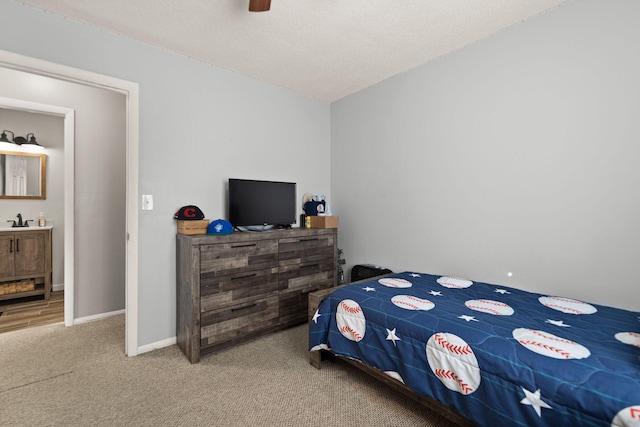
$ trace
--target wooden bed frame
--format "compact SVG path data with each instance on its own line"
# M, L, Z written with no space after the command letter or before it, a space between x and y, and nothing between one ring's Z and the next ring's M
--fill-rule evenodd
M440 402L425 396L418 394L401 382L392 378L379 370L352 359L335 355L329 351L325 350L309 351L309 363L317 369L321 368L322 359L327 359L334 360L336 357L363 371L376 379L420 403L428 409L441 415L459 426L465 427L469 427L477 425L461 415L453 409ZM343 286L325 289L309 293L308 310L308 321L310 326L314 315L323 300L329 295L337 289ZM370 278L356 282L350 283L350 285L368 281L376 278Z

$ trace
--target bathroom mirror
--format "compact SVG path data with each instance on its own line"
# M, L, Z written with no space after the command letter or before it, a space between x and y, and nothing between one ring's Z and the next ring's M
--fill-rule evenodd
M46 199L46 154L22 152L0 151L0 199Z

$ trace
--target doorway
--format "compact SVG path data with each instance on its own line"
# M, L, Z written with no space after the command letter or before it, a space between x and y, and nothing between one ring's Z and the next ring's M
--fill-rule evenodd
M106 76L6 52L0 50L0 67L48 77L76 85L103 89L124 95L126 104L125 137L126 198L125 250L125 352L128 356L138 355L138 225L138 88L138 84ZM74 119L67 120L69 113L73 118L73 110L66 108L63 113L65 117L65 263L65 324L69 326L74 324L77 318L73 302L76 289L74 273L77 254L75 250L73 233L75 221L74 186L75 173L74 166ZM70 138L69 145L72 149L67 150L67 134Z

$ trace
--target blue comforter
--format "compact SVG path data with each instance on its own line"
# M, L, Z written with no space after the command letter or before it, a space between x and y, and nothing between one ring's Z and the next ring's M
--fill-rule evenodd
M554 295L542 295L511 288L450 277L404 272L385 278L339 288L322 302L309 327L310 351L329 349L336 354L361 361L402 382L418 393L435 399L455 409L471 421L483 426L640 426L640 313L587 303Z

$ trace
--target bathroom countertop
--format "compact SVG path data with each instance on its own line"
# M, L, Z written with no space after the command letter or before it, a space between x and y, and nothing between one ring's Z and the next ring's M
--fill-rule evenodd
M53 226L49 225L42 227L37 226L37 225L25 227L12 227L9 222L5 225L0 225L0 232L12 232L21 231L19 232L27 231L48 230L53 228Z

